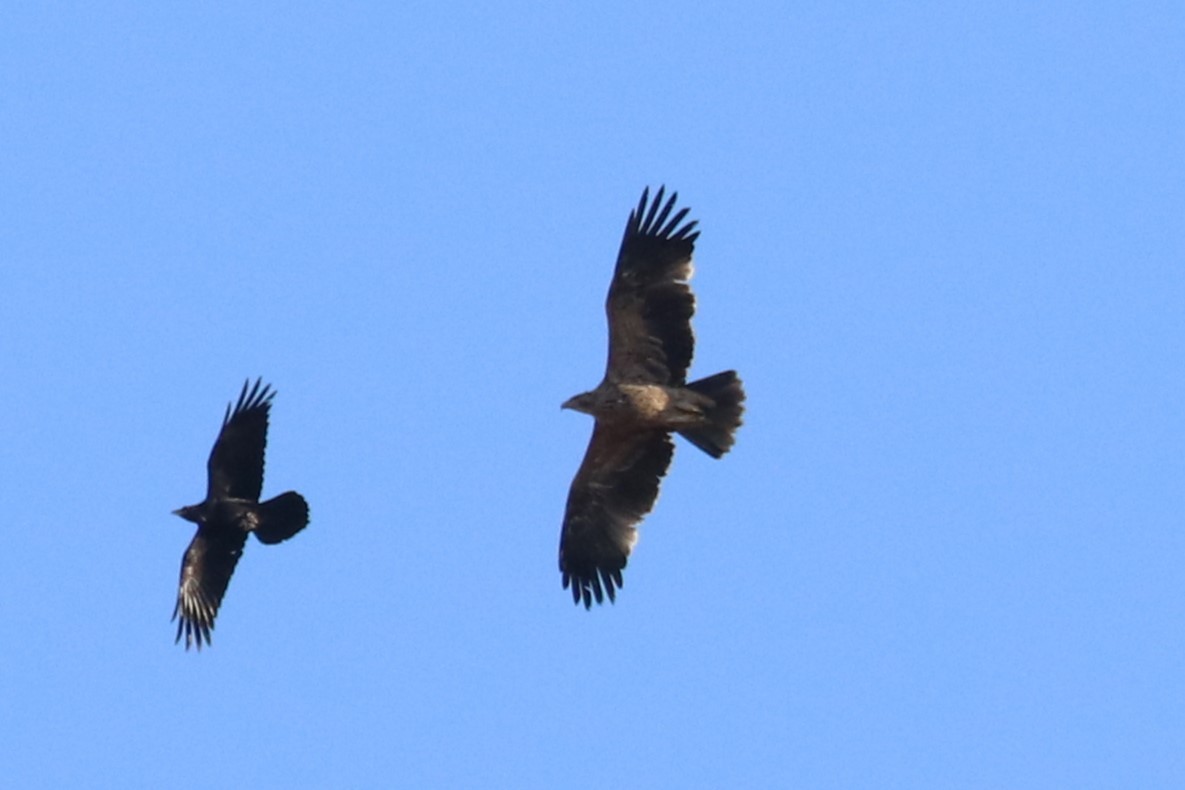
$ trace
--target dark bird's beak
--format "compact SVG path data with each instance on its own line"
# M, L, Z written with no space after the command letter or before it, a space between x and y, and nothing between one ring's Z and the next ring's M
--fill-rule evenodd
M172 511L173 514L184 519L195 523L199 523L200 519L195 512L195 508L192 506L186 506Z

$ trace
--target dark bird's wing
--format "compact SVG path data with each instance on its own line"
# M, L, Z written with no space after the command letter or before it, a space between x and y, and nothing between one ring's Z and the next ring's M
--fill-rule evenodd
M593 597L599 605L606 594L611 602L622 585L622 571L637 537L635 526L651 509L658 495L659 482L670 464L673 448L669 434L660 431L624 432L608 430L597 424L584 459L570 487L561 537L559 562L564 588L571 588L574 601L591 608Z
M690 321L694 313L694 298L688 283L692 273L691 257L698 234L695 221L681 224L689 211L686 207L671 215L677 198L675 193L663 204L664 188L660 189L648 206L648 190L644 191L638 206L628 220L606 303L609 332L609 354L606 375L608 381L627 381L682 385L693 354L694 342Z
M201 649L203 641L209 646L216 615L236 565L241 555L248 533L239 529L212 530L203 526L197 533L183 556L178 597L173 616L178 622L176 641L184 634L187 650L193 642Z
M257 501L261 493L270 406L274 393L258 379L252 387L247 380L233 409L228 405L221 431L208 459L208 499L234 498Z

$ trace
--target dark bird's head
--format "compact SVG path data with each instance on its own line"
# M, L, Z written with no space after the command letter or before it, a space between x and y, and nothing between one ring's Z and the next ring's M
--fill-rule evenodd
M205 520L205 512L204 503L201 504L186 506L173 511L173 514L178 516L186 520L201 525Z
M591 415L594 414L595 402L595 392L585 392L570 398L561 404L561 409L569 409Z

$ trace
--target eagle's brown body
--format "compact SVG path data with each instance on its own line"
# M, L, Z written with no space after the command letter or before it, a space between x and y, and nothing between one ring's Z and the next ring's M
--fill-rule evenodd
M675 431L717 459L730 449L743 412L744 390L733 370L691 382L685 380L695 344L689 321L694 313L694 298L687 283L692 273L691 259L696 238L695 221L680 225L689 210L683 209L670 216L677 196L673 195L664 205L662 188L648 205L648 190L629 219L606 303L610 340L606 374L597 388L567 400L562 406L592 415L597 420L585 458L575 477L569 493L561 539L559 562L565 588L570 586L575 601L591 608L592 601L614 600L629 555L637 539L636 525L655 504L660 479L668 469L673 450L670 434Z
M653 384L603 384L595 390L570 399L563 406L595 416L598 421L623 428L677 430L703 424L705 410L713 405L713 400L686 388L676 388Z

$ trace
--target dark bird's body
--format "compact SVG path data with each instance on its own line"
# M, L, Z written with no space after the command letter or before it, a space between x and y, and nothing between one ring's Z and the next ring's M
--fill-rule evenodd
M636 526L652 507L674 451L670 433L676 432L716 459L730 450L743 413L744 390L734 370L691 382L685 381L695 345L690 323L696 304L687 281L691 278L696 222L681 224L689 211L685 207L671 216L676 200L674 193L664 205L662 188L648 206L648 189L628 220L606 304L609 332L609 356L605 376L597 388L567 400L562 406L595 416L596 422L590 444L569 493L560 543L559 563L565 589L570 587L575 602L591 607L592 601L614 600L629 555L637 539Z
M203 643L209 645L215 618L231 577L250 532L262 543L273 544L289 539L308 524L308 506L300 494L290 491L260 503L269 416L273 392L258 379L252 387L246 382L233 412L229 404L221 431L208 459L208 490L204 502L176 510L176 514L198 525L198 529L182 559L179 591L173 618L178 620L176 641L184 634L187 649L194 643L200 651Z

